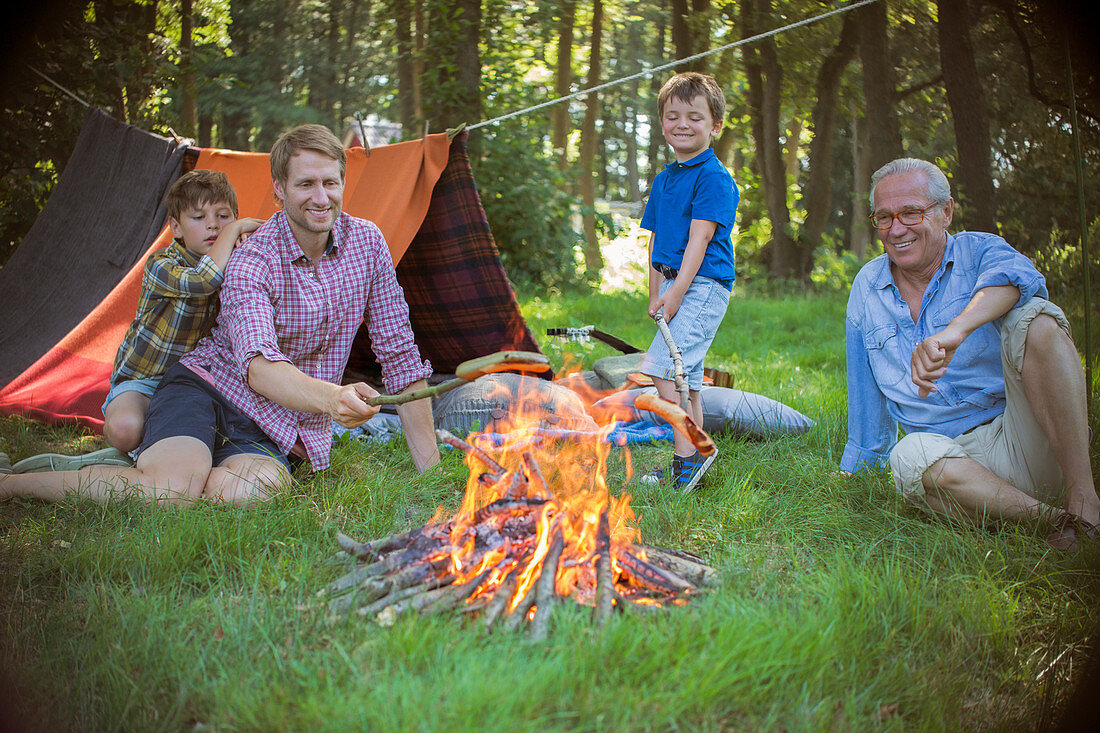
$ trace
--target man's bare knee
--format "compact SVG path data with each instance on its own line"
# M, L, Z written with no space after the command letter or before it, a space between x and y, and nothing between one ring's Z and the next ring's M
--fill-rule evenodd
M271 458L241 454L227 459L222 465L212 469L203 489L203 495L209 498L221 500L237 505L245 505L258 503L269 500L281 489L289 484L291 477L282 464Z

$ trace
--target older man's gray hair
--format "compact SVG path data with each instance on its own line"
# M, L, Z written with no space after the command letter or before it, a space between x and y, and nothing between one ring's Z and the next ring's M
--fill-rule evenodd
M913 172L924 172L927 182L927 192L930 199L937 202L945 202L951 198L950 185L945 175L938 166L925 160L914 158L900 158L887 163L875 172L871 178L871 189L869 199L871 210L875 207L874 199L875 191L879 182L885 177L895 174Z

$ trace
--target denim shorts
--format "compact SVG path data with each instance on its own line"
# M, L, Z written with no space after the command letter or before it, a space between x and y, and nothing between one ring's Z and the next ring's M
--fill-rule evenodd
M111 384L109 392L101 409L104 415L107 407L111 402L120 395L126 392L137 392L147 397L151 398L159 385L161 377L151 378L131 379Z
M731 292L716 280L696 275L684 296L679 309L668 326L682 357L689 389L699 391L702 386L704 360L726 313ZM674 380L674 368L669 348L658 330L638 370L644 374L670 381ZM674 282L666 278L660 287L659 294L663 295Z
M160 440L176 437L192 437L204 443L211 452L214 466L220 466L230 457L243 454L268 456L280 462L289 473L293 471L288 459L254 421L225 399L217 389L182 364L177 363L168 369L151 401L146 417L142 442L135 453L139 454Z

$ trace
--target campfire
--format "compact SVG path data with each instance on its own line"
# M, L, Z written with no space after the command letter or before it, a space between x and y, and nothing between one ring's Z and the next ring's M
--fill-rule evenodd
M525 413L505 433L473 433L464 440L446 431L436 431L440 441L463 452L469 475L462 507L449 518L442 511L420 528L362 543L341 534L336 537L344 556L354 560L352 569L323 590L331 618L342 618L353 611L387 626L402 614L456 612L480 618L487 627L498 624L510 629L528 623L533 639L544 638L556 604L568 602L591 608L596 625L603 626L614 610L650 610L685 604L715 573L702 559L686 552L641 545L630 495L613 496L606 485L607 458L612 446L605 438L612 425L597 431L564 431L547 427L537 409ZM653 396L640 395L636 407L660 413L705 452L715 450L712 441L678 407Z

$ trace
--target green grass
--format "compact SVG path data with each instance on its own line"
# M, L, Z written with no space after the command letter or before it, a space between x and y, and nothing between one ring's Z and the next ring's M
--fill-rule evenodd
M344 445L330 468L259 509L158 509L132 501L103 506L76 500L50 505L16 499L0 505L0 695L32 730L609 730L1018 730L1056 714L1083 668L1100 601L1100 546L1067 557L1046 551L1039 527L1009 526L993 532L931 520L901 503L883 475L836 476L837 460L846 437L842 296L793 295L784 299L737 294L708 361L733 373L736 387L778 398L818 420L806 436L760 442L724 436L709 487L688 497L624 482L624 459L615 455L609 480L613 491L632 493L644 542L702 553L721 573L713 591L663 615L617 615L601 634L579 609L557 614L547 643L448 617L403 618L388 629L358 617L330 626L316 607L315 592L343 571L332 559L336 530L365 540L421 524L440 506L457 507L467 474L458 456L447 453L441 470L418 478L403 442L385 446ZM601 345L550 341L545 327L595 325L643 347L654 331L637 294L520 301L532 330L557 367L568 357L583 365L615 351ZM15 460L44 449L74 452L99 446L98 439L9 417L0 422L0 440ZM636 468L666 458L669 445L636 448L630 459Z

